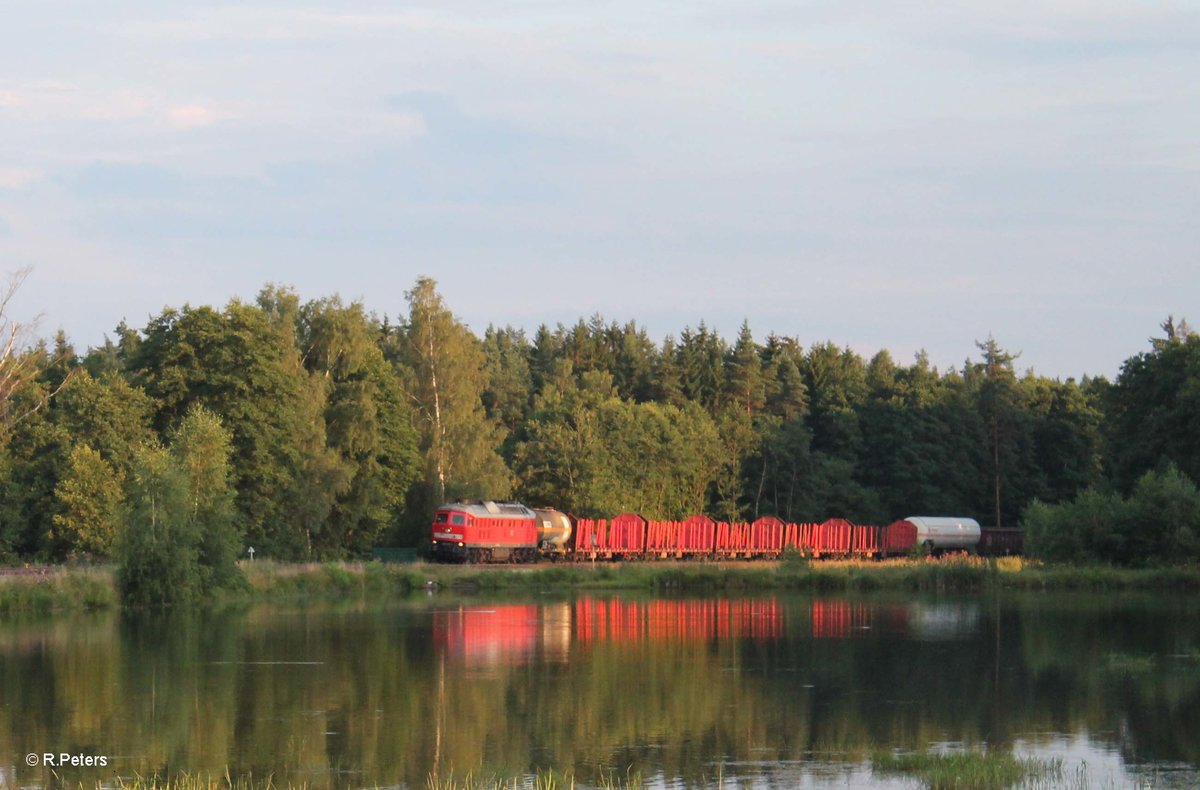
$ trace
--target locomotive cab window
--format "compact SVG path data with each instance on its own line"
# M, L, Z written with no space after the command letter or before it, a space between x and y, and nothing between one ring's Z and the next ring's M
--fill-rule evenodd
M448 518L448 514L444 512L438 512L435 519L435 523L446 523Z
M465 525L465 516L462 514L455 513L457 514L453 514L451 523L454 525Z

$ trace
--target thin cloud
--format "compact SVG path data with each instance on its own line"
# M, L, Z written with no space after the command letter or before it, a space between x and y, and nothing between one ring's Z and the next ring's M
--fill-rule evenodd
M211 126L219 121L222 117L208 107L196 104L184 105L167 108L166 115L167 120L170 125L180 129L188 129Z
M44 176L41 171L29 168L0 166L0 189L18 190L41 180Z

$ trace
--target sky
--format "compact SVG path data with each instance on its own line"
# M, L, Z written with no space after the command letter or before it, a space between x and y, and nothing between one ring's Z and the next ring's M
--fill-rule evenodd
M1200 322L1200 26L1197 0L1019 0L940 3L846 0L623 2L448 0L427 4L358 1L143 2L18 2L6 7L0 27L0 273L34 267L9 309L18 321L39 317L43 337L62 328L79 349L100 344L121 320L139 328L165 307L251 300L265 283L289 284L305 299L338 294L392 318L405 311L405 293L421 275L432 276L453 312L480 334L488 324L535 328L590 317L639 322L657 340L703 321L732 340L744 319L761 342L770 332L851 347L866 356L885 348L902 364L923 348L940 368L961 366L988 335L1019 356L1017 368L1055 377L1116 376L1124 359L1144 350L1169 313Z

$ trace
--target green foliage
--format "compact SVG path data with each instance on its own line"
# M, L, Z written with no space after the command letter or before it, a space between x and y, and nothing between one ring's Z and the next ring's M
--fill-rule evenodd
M110 554L120 527L120 510L123 498L124 474L102 458L100 453L85 444L79 444L72 449L68 457L66 470L55 489L55 496L59 505L58 511L53 517L54 528L53 539L68 556L81 554L104 558Z
M523 331L507 327L497 330L490 325L485 332L482 345L485 356L485 371L487 375L487 386L481 396L488 418L504 426L510 438L519 430L528 413L531 399L532 381L529 360L531 349Z
M1194 483L1172 465L1164 473L1148 472L1139 479L1131 496L1125 499L1119 493L1089 488L1070 502L1052 505L1034 501L1024 515L1026 550L1033 555L1055 561L1093 560L1117 564L1162 563L1186 563L1200 560L1200 493Z
M207 590L235 585L240 579L235 563L241 551L242 535L235 522L236 515L230 458L232 454L231 437L217 416L197 404L193 406L173 434L171 451L183 475L187 489L187 517L192 523L190 532L197 541L197 558L201 588Z
M129 472L131 459L136 448L153 438L151 427L154 404L144 391L131 385L117 374L109 373L97 379L83 371L56 399L53 414L54 422L61 426L74 445L86 444L123 475Z
M422 277L406 295L409 303L409 319L401 331L394 358L405 376L404 388L420 430L420 446L424 459L424 486L413 490L409 499L411 520L407 539L415 541L427 526L435 508L446 500L467 497L501 498L508 495L512 484L511 474L498 453L505 432L502 426L488 417L481 399L487 386L486 359L478 340L446 307L432 279Z
M193 602L200 597L202 584L198 552L199 538L195 522L189 516L189 484L177 461L166 448L147 445L135 454L127 499L126 526L118 545L119 568L118 583L123 603L136 606L163 606Z
M1011 753L991 751L985 753L967 752L941 754L929 753L905 754L877 753L871 757L872 769L878 773L917 776L929 790L969 790L975 788L990 790L1017 786L1034 780L1047 783L1059 781L1062 776L1062 760L1042 760L1031 758L1016 758Z
M772 335L759 344L745 321L731 345L702 322L656 344L636 322L617 323L596 315L569 326L539 327L530 341L519 328L489 328L480 340L452 314L429 278L421 278L407 294L407 314L398 327L334 296L303 303L290 289L267 285L252 304L166 309L140 331L121 323L114 338L84 355L81 373L71 344L61 335L8 360L21 366L21 386L5 391L0 418L0 559L103 556L119 530L117 485L130 481L139 446L178 439L193 406L202 405L228 432L227 503L190 515L215 542L200 548L206 567L229 567L219 556L252 543L262 558L317 559L364 557L379 543L417 545L425 538L432 509L446 499L518 496L580 515L608 516L631 509L656 518L704 512L730 521L775 514L789 521L819 521L835 515L870 524L918 512L958 514L1009 525L1027 509L1032 547L1047 557L1138 563L1195 556L1198 542L1187 479L1199 474L1200 341L1185 323L1168 320L1150 350L1127 361L1118 380L1059 381L1015 370L1015 356L990 337L959 370L937 371L923 353L907 366L881 351L868 362L848 348Z
M241 581L235 562L241 546L241 535L234 525L233 493L229 485L231 445L230 436L214 413L193 405L174 433L170 449L148 444L136 452L126 502L125 529L118 544L119 567L118 580L123 602L139 606L164 606L189 603L210 595L215 589L230 587Z
M312 524L313 555L320 557L365 556L388 529L395 527L402 514L405 494L419 475L417 437L403 390L403 380L386 360L376 339L377 333L358 302L347 306L335 297L306 303L299 311L299 333L306 369L324 382L324 418L326 446L333 453L328 459L331 475L344 476L325 518Z
M514 467L522 481L521 495L534 502L551 503L579 515L610 515L629 510L653 517L681 518L703 509L706 493L718 462L719 436L711 418L694 403L680 408L652 403L637 404L617 398L607 374L586 374L582 388L576 385L570 362L562 361L555 376L536 399L526 430L527 438L515 450Z
M34 403L48 395L47 386L36 382L13 396L13 407L24 412L26 416L8 429L0 455L0 459L8 468L0 487L0 555L10 559L48 556L52 553L51 536L54 530L53 517L57 509L54 493L71 443L69 434L53 420L49 409L33 410Z
M1179 326L1169 317L1162 326L1167 337L1152 341L1152 349L1126 361L1116 382L1108 392L1106 422L1111 458L1110 462L1114 481L1121 490L1128 491L1145 471L1172 463L1193 480L1200 479L1200 410L1200 339L1183 321Z
M152 320L130 363L135 380L143 385L158 407L154 425L164 434L184 416L192 403L199 402L222 418L232 431L233 466L236 477L236 504L249 540L265 553L288 557L304 556L311 552L312 532L328 516L337 495L346 489L348 474L340 468L335 454L326 447L322 417L324 383L305 372L295 343L292 296L268 288L257 307L233 302L221 313L207 307L168 310Z

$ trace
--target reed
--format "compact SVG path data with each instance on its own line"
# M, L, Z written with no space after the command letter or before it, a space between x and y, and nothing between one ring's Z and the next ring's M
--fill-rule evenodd
M119 602L112 568L101 567L97 568L52 570L43 576L14 576L0 577L0 614L20 612L43 614L61 610L90 610L116 607Z
M598 790L641 790L647 786L638 774L632 774L622 779L613 775L605 775L593 782L585 783L576 781L574 775L540 771L530 776L504 779L492 777L479 778L469 773L460 780L452 775L448 777L428 776L426 783L426 790L577 790L591 789Z

